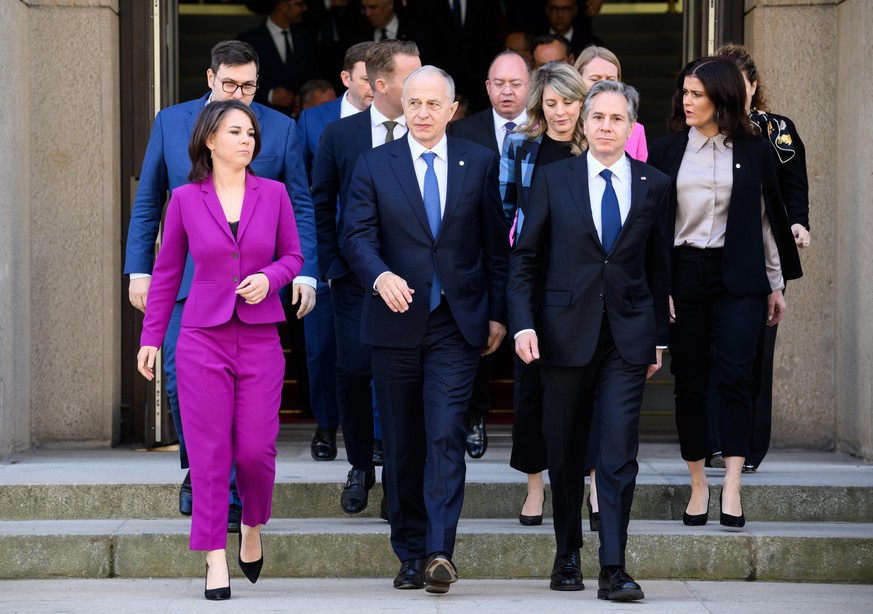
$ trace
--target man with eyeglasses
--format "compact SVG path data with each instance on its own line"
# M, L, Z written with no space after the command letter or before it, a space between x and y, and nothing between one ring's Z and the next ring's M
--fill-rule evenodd
M291 304L297 306L296 316L302 319L315 305L316 291L317 254L312 202L300 153L295 122L286 116L252 101L258 89L258 57L251 45L238 41L223 41L213 47L210 67L206 72L209 91L199 99L169 107L157 113L145 155L128 231L124 274L130 276L129 299L135 308L145 312L153 265L155 241L159 230L163 207L170 191L187 183L191 164L188 153L189 140L197 116L209 102L236 98L251 106L259 125L262 142L259 155L250 164L258 176L284 182L292 202L305 263L301 273L292 283ZM193 274L193 261L189 258L163 347L163 362L167 394L179 442L181 466L187 470L188 461L177 393L175 362L175 350L183 309ZM232 475L229 505L228 532L240 532L241 506ZM193 504L189 472L182 484L179 497L180 514L191 515Z
M238 39L252 45L260 60L259 74L260 86L254 98L256 102L266 105L288 115L295 116L299 111L298 93L303 84L315 76L315 44L309 32L301 26L304 14L307 10L307 2L303 0L280 0L269 3L268 17L256 27L239 35Z
M497 55L491 63L485 85L492 107L449 125L449 135L472 141L488 148L500 156L507 137L515 128L527 121L526 106L529 89L530 73L527 61L515 51L507 50ZM488 442L486 427L486 417L491 405L489 389L493 359L493 353L481 358L474 385L473 392L465 419L467 426L467 452L471 458L480 458L486 453ZM508 344L504 344L497 352L509 352Z

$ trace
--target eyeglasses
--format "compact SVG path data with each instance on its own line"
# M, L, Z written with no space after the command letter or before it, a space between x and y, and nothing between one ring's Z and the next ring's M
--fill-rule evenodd
M235 93L239 88L244 96L253 96L258 88L257 84L239 84L230 80L220 80L222 90L226 93L231 94Z
M513 81L509 82L501 80L490 80L491 85L497 89L498 91L502 91L508 85L513 91L517 91L524 87L527 83L520 81Z
M547 6L547 11L554 12L571 12L577 8L573 6Z

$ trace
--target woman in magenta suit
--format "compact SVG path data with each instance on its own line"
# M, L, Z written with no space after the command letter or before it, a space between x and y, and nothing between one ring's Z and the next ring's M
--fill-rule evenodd
M256 582L264 560L259 532L270 516L275 467L278 416L285 362L275 323L285 320L278 291L298 274L303 264L291 203L283 183L255 177L248 165L261 148L257 122L250 108L236 99L209 103L197 118L189 148L192 166L188 184L173 190L166 217L164 233L149 292L137 362L140 373L153 380L155 355L162 342L180 285L188 252L194 261L194 277L184 310L177 348L178 387L190 462L192 486L198 502L193 511L190 549L207 551L206 599L230 598L229 574L226 560L227 500L231 463L236 465L238 490L243 504L239 565L250 581Z

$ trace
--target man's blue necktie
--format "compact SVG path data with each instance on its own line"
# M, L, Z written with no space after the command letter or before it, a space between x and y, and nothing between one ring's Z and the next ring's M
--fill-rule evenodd
M618 200L611 181L612 172L608 169L604 169L600 174L605 180L605 188L602 199L601 210L602 243L605 253L609 254L617 237L621 229L621 218Z
M434 168L435 152L426 152L421 154L427 165L424 181L423 198L426 214L433 237L436 239L439 231L441 220L441 212L439 186ZM431 312L439 306L441 299L441 285L438 277L435 262L434 267L429 307Z

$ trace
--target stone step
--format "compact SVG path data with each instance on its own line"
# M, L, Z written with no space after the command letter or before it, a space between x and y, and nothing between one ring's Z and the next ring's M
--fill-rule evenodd
M0 518L14 520L178 518L178 484L126 484L64 484L0 486ZM748 516L760 521L797 522L842 522L861 523L873 521L873 489L860 486L758 485L747 480L743 488L743 504ZM352 518L340 510L339 502L342 484L338 482L330 483L280 482L274 488L273 513L278 518ZM489 483L467 482L462 517L472 519L511 519L517 516L525 496L525 485L518 483ZM637 486L631 518L650 520L681 520L690 492L688 484L644 483ZM381 488L378 484L371 492L370 504L360 517L373 518L378 516ZM712 486L710 500L711 517L717 519L720 488ZM549 496L543 513L551 517Z
M873 583L873 524L751 522L742 530L728 530L712 523L703 527L685 527L680 522L632 521L627 552L627 567L636 578L663 579L760 580L800 582L831 581ZM84 520L80 521L0 521L0 578L166 578L202 575L203 554L188 551L188 520ZM399 565L389 547L387 523L371 519L272 519L264 533L265 577L393 577ZM540 527L522 527L514 520L464 520L460 523L454 559L463 578L548 578L554 554L553 528L549 520ZM582 570L587 578L596 577L598 536L586 531ZM237 560L236 537L228 536L228 561ZM235 565L230 565L232 576L241 576Z

